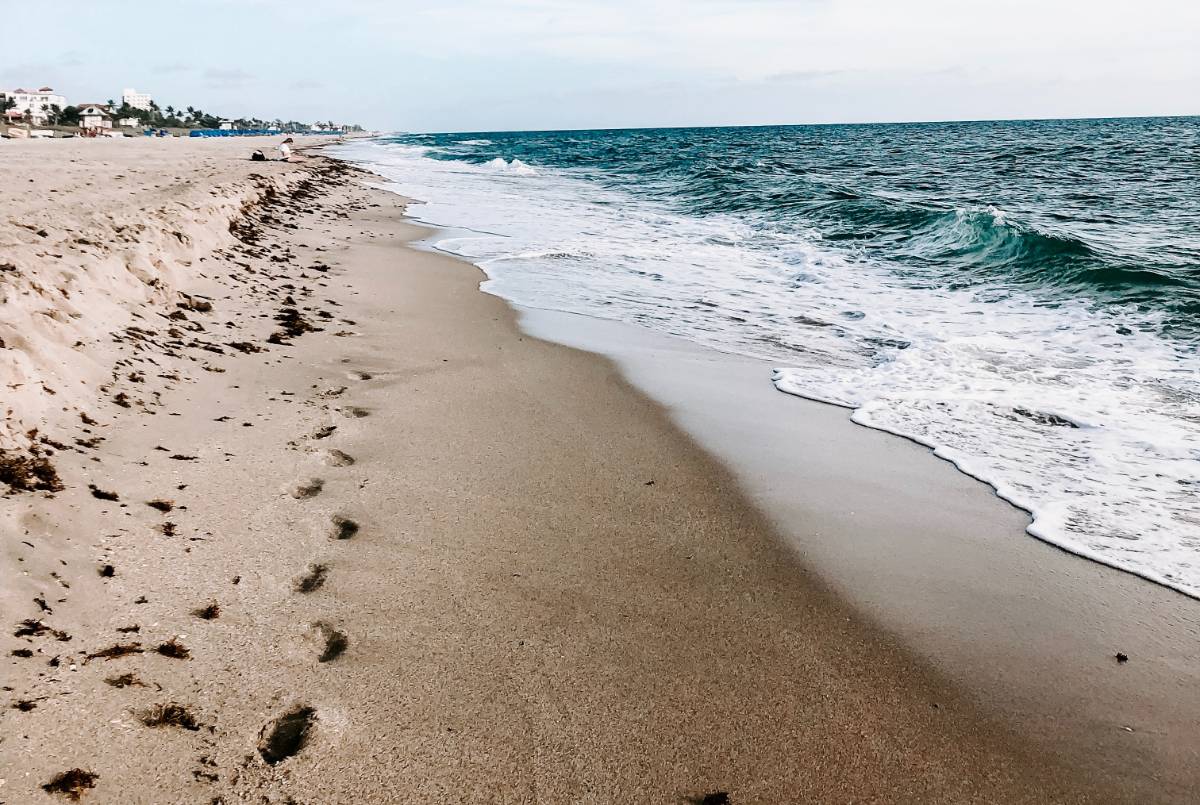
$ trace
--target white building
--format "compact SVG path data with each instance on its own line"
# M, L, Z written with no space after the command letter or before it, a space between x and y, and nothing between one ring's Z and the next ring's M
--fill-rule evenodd
M112 120L107 107L101 104L84 104L79 107L80 119L80 128L85 130L98 129L112 129Z
M122 102L133 108L149 111L151 110L152 96L148 93L140 93L131 88L125 88L122 94Z
M235 121L226 119L220 121L219 128L221 130L233 130L235 126Z
M140 120L135 117L128 117L126 118L122 118L117 121L117 126L125 128L136 128L142 125Z
M13 100L15 104L7 113L9 117L13 118L29 116L32 121L37 124L42 124L46 122L52 107L57 106L61 109L67 105L65 97L56 93L49 87L43 87L35 91L20 88L13 90L0 92L0 96Z

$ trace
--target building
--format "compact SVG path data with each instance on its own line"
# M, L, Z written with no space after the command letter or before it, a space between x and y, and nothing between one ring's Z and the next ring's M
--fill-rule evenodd
M116 124L118 127L127 128L136 128L142 125L140 120L135 117L126 117L118 120Z
M14 105L6 114L11 119L25 118L27 116L35 124L45 124L53 107L63 108L67 105L65 97L56 93L49 87L43 87L37 90L30 90L19 88L9 91L0 91L0 96L13 101Z
M235 121L227 119L220 120L219 129L222 130L233 130L235 127Z
M122 102L133 108L148 111L152 110L152 96L148 93L140 93L131 88L123 89L122 98Z
M102 104L80 104L79 109L80 119L80 128L87 130L112 129L112 119L106 106Z

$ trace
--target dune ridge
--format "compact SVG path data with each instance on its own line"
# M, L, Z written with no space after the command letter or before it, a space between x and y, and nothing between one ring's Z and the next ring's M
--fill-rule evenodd
M278 193L288 193L312 176L306 167L232 162L233 148L204 152L171 153L157 143L86 143L89 152L84 159L78 144L30 142L0 153L5 179L20 192L6 200L0 224L0 379L5 392L5 417L0 429L0 449L29 451L41 436L57 439L97 413L95 402L117 375L110 334L184 310L204 308L205 260L237 239L231 228L253 207ZM133 147L144 149L133 162L117 151Z

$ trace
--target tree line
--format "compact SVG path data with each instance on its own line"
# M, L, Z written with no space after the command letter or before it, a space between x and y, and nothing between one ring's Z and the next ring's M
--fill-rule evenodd
M183 128L216 129L225 118L192 106L180 110L170 105L163 107L152 101L148 110L133 107L123 101L119 106L112 98L107 101L107 110L115 119L137 119L139 127L156 128ZM276 119L268 120L252 117L233 119L233 125L240 129L277 129L288 132L302 132L310 129L310 124L301 121ZM51 125L74 126L80 123L82 107L76 106L61 107L56 104L42 106L42 111ZM327 129L340 128L351 131L361 131L362 127L357 125L339 126L332 121L317 121L313 125ZM17 105L11 97L5 96L0 99L0 115ZM25 122L32 122L28 113Z

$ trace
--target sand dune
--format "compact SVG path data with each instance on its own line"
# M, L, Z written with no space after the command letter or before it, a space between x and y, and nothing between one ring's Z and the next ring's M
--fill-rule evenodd
M306 175L290 165L249 162L247 141L71 141L9 143L0 152L0 165L7 188L0 220L0 297L6 315L0 320L0 383L5 389L6 419L0 431L0 449L29 448L31 428L46 436L92 412L114 378L114 341L125 329L203 304L210 274L203 263L217 249L235 242L228 226L248 207L271 194L290 190Z

